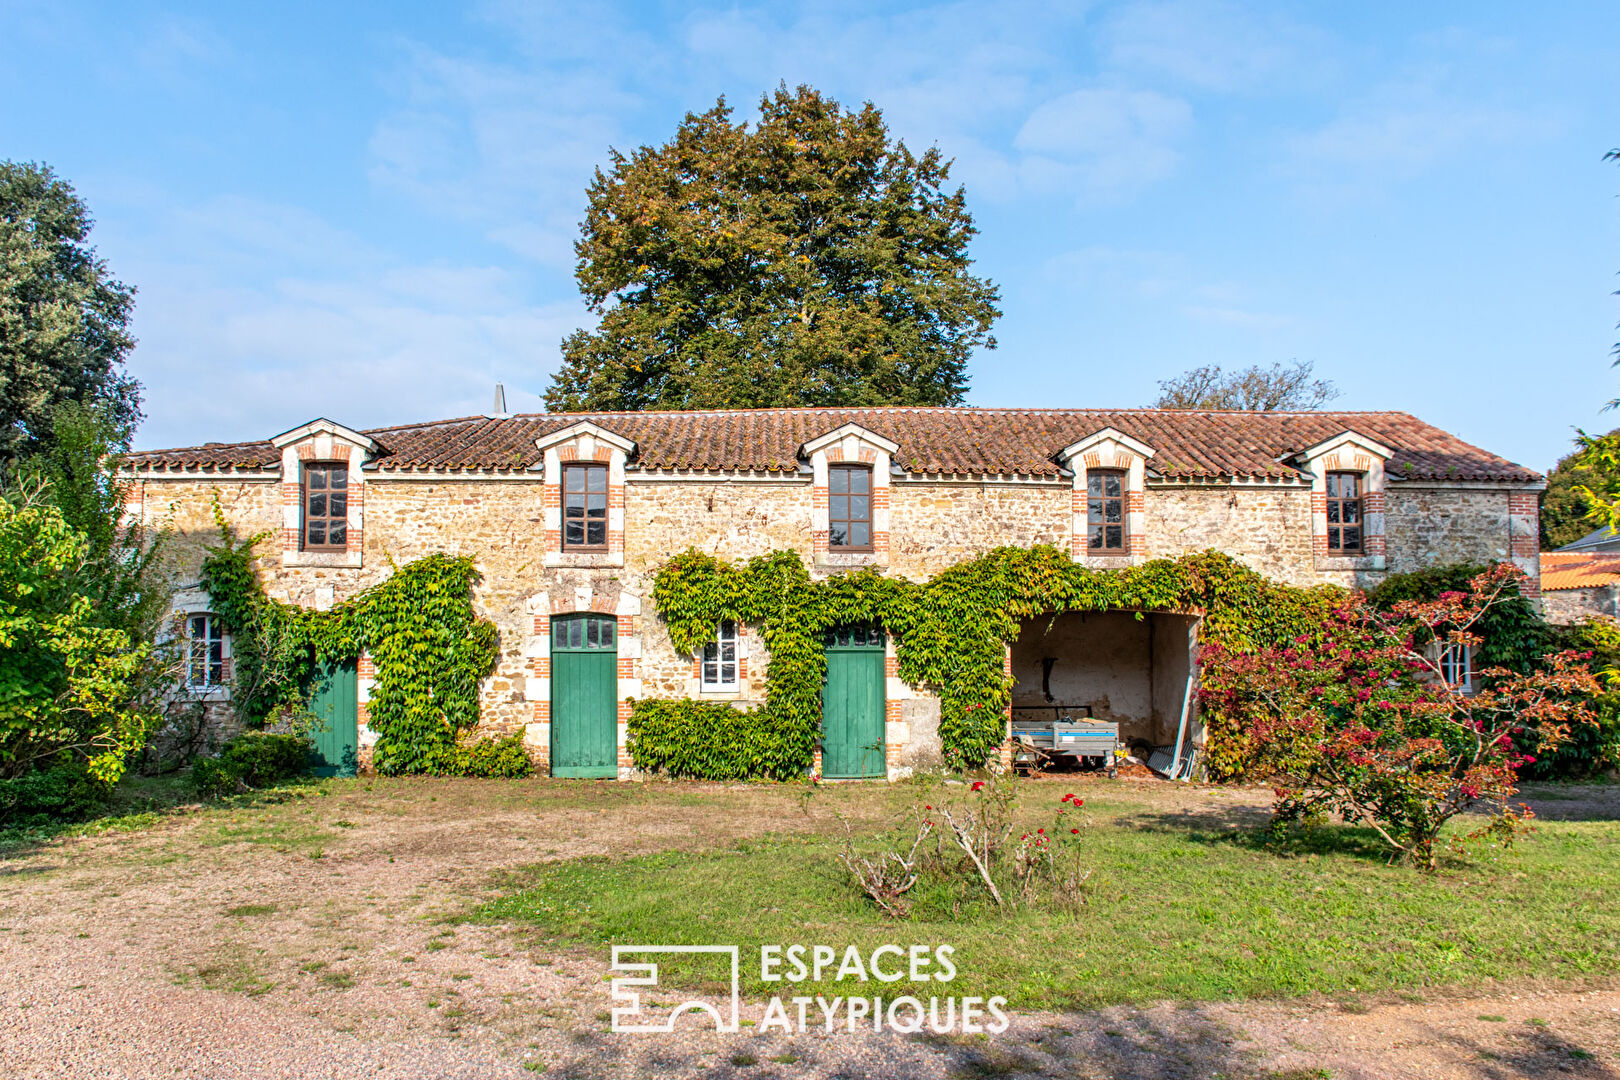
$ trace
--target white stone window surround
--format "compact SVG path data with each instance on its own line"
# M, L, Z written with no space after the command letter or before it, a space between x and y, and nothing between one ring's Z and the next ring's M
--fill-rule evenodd
M1385 464L1393 454L1393 449L1352 430L1347 429L1329 439L1301 451L1291 457L1311 480L1312 559L1316 570L1385 570L1387 566L1385 539L1386 479ZM1362 474L1362 555L1333 555L1328 552L1327 475L1331 472L1353 472Z
M733 651L732 678L729 682L717 677L714 681L710 681L709 676L712 670L720 668L723 663L723 650L728 641L724 631L724 623L716 627L715 640L704 647L695 658L698 674L695 687L698 695L708 699L739 698L745 680L747 653L746 635L743 625L739 621L725 620L732 626L729 641ZM706 654L710 647L715 648L717 655L716 660L710 661ZM722 672L716 671L717 676Z
M1102 569L1139 565L1146 561L1146 537L1145 498L1148 460L1154 456L1155 449L1111 427L1106 427L1064 448L1057 458L1072 474L1071 535L1071 558L1087 566ZM1088 490L1088 473L1092 469L1118 471L1125 473L1125 550L1117 553L1101 553L1089 549Z
M814 565L825 568L887 566L890 561L891 499L890 495L891 471L898 444L852 421L805 443L800 447L800 454L809 460L812 474L812 545ZM831 466L837 464L869 465L872 475L870 501L872 524L872 547L870 551L846 552L830 547L829 487Z
M1440 678L1455 692L1462 695L1469 695L1475 692L1475 658L1473 645L1447 641L1437 643L1431 654Z
M319 418L275 437L271 441L281 452L281 483L283 498L282 561L284 567L360 568L363 559L365 466L369 456L378 448L375 441L360 433L324 418ZM303 509L303 465L307 463L345 463L348 469L347 544L345 551L302 551Z
M536 440L536 446L543 452L539 468L544 487L542 526L545 538L542 562L545 567L622 568L625 564L625 500L626 464L636 445L633 441L587 421L581 421ZM563 510L562 480L563 468L569 462L606 464L608 471L608 550L591 552L565 551L562 546Z
M222 654L224 666L223 678L220 684L205 686L191 684L189 676L190 620L193 616L206 614L218 619L209 596L199 585L193 585L178 591L171 604L171 627L159 642L175 642L180 650L181 671L176 690L190 699L208 701L229 701L231 696L230 688L234 673L232 657L232 634L222 628Z

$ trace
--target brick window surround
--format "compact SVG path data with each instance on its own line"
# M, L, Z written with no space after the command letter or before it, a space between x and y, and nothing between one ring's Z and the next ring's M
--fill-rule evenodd
M1295 456L1311 479L1312 552L1316 570L1385 570L1386 564L1385 513L1386 509L1385 464L1393 453L1389 448L1353 431L1347 431L1301 452ZM1329 501L1329 476L1334 473L1352 473L1358 477L1361 534L1359 552L1335 551L1330 546Z
M374 440L322 418L270 440L282 452L281 481L283 524L281 532L282 562L285 567L314 567L357 568L362 565L365 491L366 478L362 468L376 447ZM307 494L305 469L314 466L343 465L347 468L346 533L344 546L307 549L303 543Z
M1147 559L1147 540L1145 526L1145 486L1147 462L1155 452L1153 448L1112 428L1105 428L1065 448L1059 455L1059 461L1072 472L1070 552L1075 561L1098 568L1115 568L1138 565ZM1094 472L1118 474L1122 480L1120 497L1123 505L1123 547L1115 549L1090 548L1090 495L1091 477Z
M542 560L546 567L613 568L625 566L625 468L629 455L635 450L634 442L584 420L535 441L542 454L542 469L543 531ZM606 469L606 542L603 546L563 547L565 487L570 464L593 463Z
M814 563L822 567L888 566L890 558L891 467L899 446L886 438L851 422L803 444L800 453L810 461L812 473L812 542ZM871 541L869 548L840 549L831 546L830 492L832 468L838 465L862 465L870 468L870 489L869 498Z

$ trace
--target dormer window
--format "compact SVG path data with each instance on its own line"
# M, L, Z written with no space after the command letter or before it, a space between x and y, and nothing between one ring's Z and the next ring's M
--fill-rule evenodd
M1359 472L1329 472L1326 476L1328 552L1333 555L1360 555L1363 549L1363 477Z
M605 552L608 547L608 468L605 464L571 463L563 467L563 524L562 549L566 552Z
M872 470L869 466L836 464L829 467L829 549L837 551L863 552L873 550L872 520Z
M344 464L326 462L306 464L303 468L303 503L302 548L307 551L346 551L348 543L348 467Z

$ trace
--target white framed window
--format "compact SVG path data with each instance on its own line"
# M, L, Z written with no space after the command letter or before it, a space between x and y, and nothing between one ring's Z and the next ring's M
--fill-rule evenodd
M226 663L228 656L228 644L222 621L213 613L195 612L185 615L185 685L192 690L211 690L223 686L226 680Z
M715 641L705 645L701 659L700 688L702 692L729 692L738 690L739 655L737 623L732 620L725 620L718 625Z
M1451 690L1460 693L1471 693L1473 689L1473 658L1471 645L1453 642L1445 642L1441 644L1438 659L1438 667L1441 676Z

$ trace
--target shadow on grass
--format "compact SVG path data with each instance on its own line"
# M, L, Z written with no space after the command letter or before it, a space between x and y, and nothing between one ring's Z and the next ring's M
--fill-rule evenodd
M1370 828L1333 823L1312 827L1291 827L1273 831L1268 810L1252 807L1226 807L1121 815L1111 822L1118 827L1174 835L1194 843L1229 846L1286 857L1321 856L1343 856L1384 864L1397 861L1397 854Z
M61 839L148 828L166 819L182 816L200 809L219 808L245 808L277 804L303 797L321 783L318 778L311 776L286 780L274 786L206 801L199 801L188 787L177 778L165 785L153 785L148 777L133 791L120 784L100 813L85 819L66 821L39 820L19 825L0 826L0 862L25 858ZM44 872L40 867L7 868L0 864L0 874Z
M1436 1045L1444 1045L1471 1059L1464 1067L1469 1070L1466 1075L1484 1080L1520 1080L1527 1077L1573 1076L1616 1080L1620 1075L1600 1060L1600 1050L1592 1050L1549 1029L1526 1026L1523 1030L1511 1029L1512 1049L1494 1049L1481 1041L1436 1028L1428 1029L1426 1041Z

